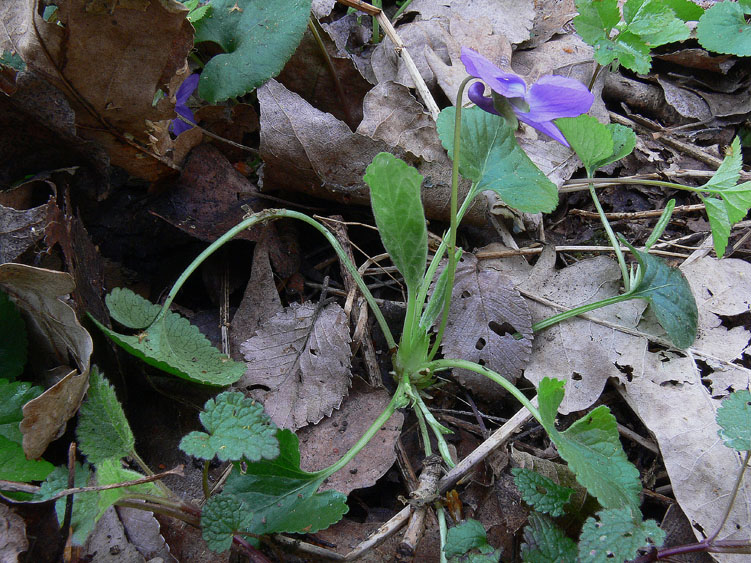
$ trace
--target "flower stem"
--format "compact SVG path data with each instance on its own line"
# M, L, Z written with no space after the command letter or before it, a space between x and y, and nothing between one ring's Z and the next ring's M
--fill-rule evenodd
M606 306L632 299L633 295L629 292L618 295L598 301L580 306L560 313L542 320L532 325L533 332L538 332L553 325L568 319L593 310Z
M620 243L614 233L600 203L594 188L594 184L590 181L589 186L589 190L595 206L602 222L615 253L621 270L625 292L628 293L631 287L630 278L627 265L622 251L620 247Z
M449 259L447 278L447 288L440 326L433 347L428 356L429 361L434 358L440 346L447 322L451 299L457 261L456 252L456 237L458 225L458 186L459 166L461 155L461 115L463 94L467 84L475 78L468 77L463 80L458 89L455 110L455 123L454 127L452 175L450 211L450 224L447 247Z
M729 517L740 487L746 467L748 466L751 455L751 451L747 451L741 467L740 467L733 491L727 504L725 512L721 521L715 530L706 540L707 544L712 544L719 534Z

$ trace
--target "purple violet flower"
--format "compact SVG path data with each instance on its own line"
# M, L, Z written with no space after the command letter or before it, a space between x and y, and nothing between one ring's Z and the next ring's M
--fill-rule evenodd
M569 143L552 120L562 117L575 117L588 111L594 100L593 94L581 83L574 79L551 75L543 76L528 89L524 80L516 74L505 72L474 50L463 47L461 57L467 71L470 75L483 81L497 94L507 99L517 118L568 147ZM476 82L469 87L468 98L479 107L490 113L499 114L494 105L493 98L484 96L484 84Z
M197 87L200 76L199 74L192 74L184 80L178 89L176 96L176 104L175 109L176 113L182 116L195 124L195 118L191 109L186 106L186 103ZM170 130L177 136L193 127L179 118L171 120Z

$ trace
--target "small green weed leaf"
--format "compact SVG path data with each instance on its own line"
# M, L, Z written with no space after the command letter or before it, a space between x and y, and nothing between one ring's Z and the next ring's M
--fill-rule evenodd
M149 364L169 373L188 380L203 384L220 386L234 383L245 373L246 367L243 363L232 360L217 350L201 332L186 319L175 313L168 311L164 317L137 335L124 335L111 330L92 318L95 324L116 343L135 356ZM153 304L131 292L129 300L144 310ZM129 292L126 288L120 292Z
M98 492L85 492L74 495L71 521L72 535L71 540L74 545L83 545L96 524L98 509ZM68 488L68 469L63 466L57 466L48 476L36 496L36 500L45 500ZM92 476L88 467L76 462L74 482L74 487L82 487L91 485L90 481ZM55 502L55 509L59 524L63 523L66 501L66 497L62 497Z
M535 512L529 514L528 524L524 530L524 542L521 547L522 558L525 563L555 563L575 561L578 553L576 543L557 527L549 517Z
M323 529L340 520L347 511L346 496L336 491L315 492L325 478L317 473L309 473L300 469L300 457L298 437L289 430L278 430L277 435L280 448L280 455L272 460L264 460L247 464L244 473L238 463L230 476L221 495L234 496L253 511L246 523L245 531L254 534L264 534L278 532L314 532Z
M197 458L210 460L216 456L222 461L232 460L237 461L244 459L253 462L262 459L272 459L279 455L279 446L276 436L277 428L263 409L262 405L238 392L223 392L214 399L208 400L199 416L208 433L193 431L181 440L179 447L184 452Z
M751 392L746 390L732 392L722 403L716 414L717 423L720 427L719 434L726 446L739 451L746 451L751 450Z
M41 387L33 386L30 383L21 381L15 382L10 382L6 379L0 379L0 435L18 444L22 444L22 434L19 428L19 425L23 418L22 408L26 403L42 394L43 390Z
M363 179L370 187L371 202L377 226L385 248L403 277L408 288L413 291L417 291L425 272L428 248L426 223L421 198L421 186L423 178L417 170L390 154L384 152L375 156L369 166Z
M22 447L18 442L12 441L4 436L0 436L0 480L25 482L36 481L42 481L53 471L54 467L52 464L44 460L27 460Z
M623 7L623 15L628 31L636 35L651 48L675 41L681 41L689 37L690 31L683 21L677 17L674 11L661 0L628 0Z
M23 373L27 357L27 338L25 324L16 305L5 292L0 291L0 375L9 380L13 380Z
M663 3L672 9L677 17L684 21L695 21L700 19L704 12L704 9L693 2L689 0L663 0Z
M90 373L88 394L79 411L79 419L76 431L79 447L90 463L97 463L109 458L121 458L129 455L133 452L135 442L133 434L113 388L95 366Z
M550 212L558 205L558 188L543 174L518 145L512 129L502 117L488 113L477 107L462 110L461 152L459 168L462 175L475 183L472 196L485 190L493 190L510 206L520 211L529 213ZM437 129L443 145L452 159L454 154L453 139L456 108L450 106L441 112L437 121Z
M228 550L231 546L234 534L245 529L248 516L253 513L241 500L236 497L219 494L209 498L202 510L201 515L202 535L208 546L213 552L220 553Z
M448 268L443 268L436 282L432 293L420 319L420 327L427 333L431 328L440 314L442 313L445 302L448 279ZM457 247L456 252L457 265L462 255L462 249Z
M195 26L198 21L209 13L212 8L211 4L199 5L199 0L180 0L190 11L187 16L187 19Z
M592 46L600 40L608 40L610 33L616 26L619 22L621 17L618 5L618 0L602 0L598 1L586 0L577 0L576 5L579 15L574 18L574 22L576 30L583 40Z
M126 327L132 329L143 329L151 325L161 309L159 305L150 302L144 298L130 290L125 288L115 288L104 298L111 318Z
M195 43L211 41L219 45L226 52L212 58L205 66L199 82L199 95L205 100L214 103L249 93L280 72L297 47L305 31L311 8L311 0L267 0L263 1L233 0L211 0L212 12L195 22Z
M706 11L699 20L696 31L698 40L701 46L708 50L718 53L727 54L733 54L739 56L751 56L751 25L746 22L745 15L751 11L749 6L743 6L743 4L725 1L715 4Z
M560 433L555 426L555 416L564 395L564 381L546 377L540 383L538 389L539 410L541 415L541 423L558 449L560 455L569 465L576 475L577 481L595 496L604 508L627 507L634 514L639 514L639 496L641 489L638 469L628 461L619 439L616 420L607 407L601 405L573 424L566 430Z
M96 520L102 517L107 509L120 499L129 497L136 494L164 495L158 487L152 482L105 490L97 492L97 507ZM98 462L96 466L96 480L98 485L105 485L137 480L145 477L140 473L123 468L119 458L112 458Z
M5 66L13 69L20 72L26 69L26 65L22 58L14 51L6 50L0 50L0 66Z
M621 159L630 154L635 146L636 138L635 133L630 128L615 124L602 125L596 118L586 115L582 115L574 118L561 118L556 120L556 124L561 130L585 166L588 176L592 176L597 169Z
M486 532L481 523L476 520L470 519L448 530L444 548L444 552L451 563L458 562L483 563L498 563L502 551L494 548L487 542Z
M665 532L661 530L653 520L643 521L636 521L629 508L611 508L597 513L599 521L591 517L587 519L582 529L579 544L579 561L583 563L609 563L634 559L639 549L646 546L650 543L660 546L665 538Z
M511 470L515 484L521 493L523 500L537 511L549 514L555 518L564 514L564 506L572 496L573 490L567 487L562 487L550 479L532 470L518 467Z
M640 298L649 301L653 308L658 320L676 347L684 349L692 345L696 337L698 322L698 309L688 281L679 269L671 267L660 258L651 254L633 248L629 243L624 241L629 246L639 262L643 275L639 284L631 290L631 295L635 298Z
M711 196L700 195L705 206L712 231L715 249L718 257L722 257L726 248L732 225L744 219L751 207L751 181L736 185L739 179L742 162L741 143L737 136L733 141L722 163L711 179L698 189L704 192L708 192Z

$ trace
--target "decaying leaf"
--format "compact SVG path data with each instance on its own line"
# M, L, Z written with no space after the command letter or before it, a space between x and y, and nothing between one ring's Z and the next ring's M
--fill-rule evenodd
M311 425L296 432L300 441L301 468L309 472L325 468L338 460L362 435L385 408L391 399L390 394L384 389L372 389L359 379L355 378L352 390L340 409L333 412L331 417L326 418L316 425ZM356 489L372 486L393 464L396 458L395 442L400 435L404 417L401 412L396 411L376 435L352 461L338 472L329 477L319 490L334 490L347 494Z
M532 348L531 316L526 303L505 275L486 263L479 263L473 255L465 254L456 270L451 306L442 346L444 357L463 359L476 362L499 373L514 382L529 360ZM487 400L492 400L504 395L503 389L492 381L479 374L463 370L454 370L454 376L462 383ZM518 332L523 336L518 340L513 336Z
M192 47L193 29L185 17L189 10L175 0L156 2L99 4L84 0L70 0L59 3L56 17L60 21L45 21L38 12L35 2L4 2L1 20L11 23L8 36L0 36L0 48L7 45L15 47L30 69L41 72L67 95L75 112L77 130L80 135L96 141L106 148L113 162L139 177L151 180L173 173L175 165L145 148L150 144L146 121L156 122L174 117L174 102L166 95L154 107L153 100L158 88L173 95L185 77L186 57Z
M11 263L0 264L0 286L22 310L35 352L31 357L33 369L40 372L46 369L57 369L64 377L44 393L24 406L24 418L20 426L22 433L24 451L29 458L39 458L49 443L63 431L68 420L77 411L87 387L91 354L94 347L90 335L79 323L72 308L60 298L75 290L72 277L66 273ZM69 357L74 360L75 366L69 366Z
M18 556L29 548L29 544L26 535L26 527L23 518L12 511L10 507L0 503L0 561L10 563L18 561Z
M48 203L29 209L20 210L0 205L0 263L11 262L15 260L27 250L43 238L46 221L51 208L54 204L54 197Z
M310 423L316 423L339 407L350 386L350 336L346 315L338 304L329 304L320 309L313 303L293 304L261 326L256 334L240 347L247 364L247 372L235 385L240 388L255 389L254 395L261 400L267 413L280 428L298 429Z

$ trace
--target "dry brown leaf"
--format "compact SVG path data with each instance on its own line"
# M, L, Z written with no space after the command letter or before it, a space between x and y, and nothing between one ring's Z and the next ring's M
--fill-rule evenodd
M115 507L110 506L98 521L83 547L86 557L101 563L145 563L146 559L130 541L122 523L118 517Z
M53 197L46 204L29 209L20 210L0 205L0 263L12 262L27 250L41 240L44 236L44 229L51 206L54 207L55 201Z
M506 276L485 262L480 264L473 255L467 254L462 257L456 271L451 306L442 345L443 356L447 358L459 358L479 363L514 382L529 360L532 349L532 325L530 313L526 303ZM465 370L454 370L454 375L460 382L485 399L491 401L502 396L506 393L498 384L479 374ZM520 332L524 338L517 340L512 336Z
M25 523L22 517L13 512L11 508L3 504L0 504L0 561L3 563L13 563L18 561L18 555L28 550L29 544L26 535L26 528Z
M58 437L64 431L66 423L77 411L87 388L90 363L93 345L90 335L79 323L72 308L60 298L75 290L72 276L66 273L18 264L0 264L0 286L11 298L22 311L34 353L29 355L31 367L38 373L51 369L64 377L41 395L26 404L23 408L24 418L20 425L23 435L23 448L28 458L40 458L49 443ZM77 367L68 366L69 358L73 358Z
M174 94L185 76L186 57L192 47L193 29L185 17L188 11L182 4L174 0L143 2L135 8L121 4L108 4L106 9L87 0L70 0L58 3L57 16L62 24L47 22L37 13L35 2L5 2L0 10L0 19L7 23L5 36L0 36L0 46L16 50L33 71L43 74L53 84L65 92L75 111L78 133L103 145L114 163L141 178L152 180L173 173L174 165L168 158L160 158L151 151L137 149L127 139L131 139L145 147L150 144L146 121L156 122L174 117L174 103L167 96L154 106L152 102L158 89Z
M329 466L340 459L347 450L352 447L389 403L392 396L384 389L372 389L359 379L355 379L353 388L342 407L316 425L304 428L296 432L300 441L301 466L303 470L312 472ZM352 490L372 486L393 464L396 459L395 444L400 435L404 417L401 412L396 411L375 436L345 467L328 478L320 490L336 490L348 495Z
M350 335L346 315L339 305L332 303L319 309L315 303L293 304L266 322L253 337L240 346L247 365L247 372L235 385L241 388L254 389L254 396L263 402L265 410L278 426L295 430L311 423L316 423L339 407L350 386Z
M145 560L152 561L158 557L165 563L177 563L177 559L170 553L170 548L161 533L160 525L152 513L142 510L123 507L115 507L116 513L128 539L143 556Z

